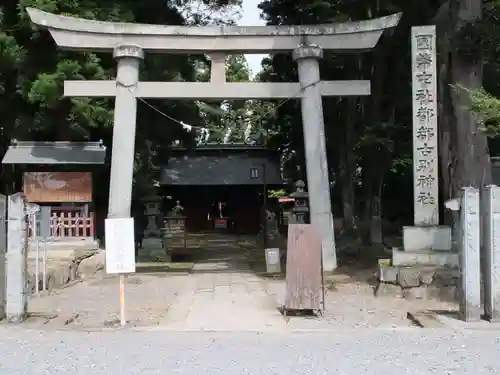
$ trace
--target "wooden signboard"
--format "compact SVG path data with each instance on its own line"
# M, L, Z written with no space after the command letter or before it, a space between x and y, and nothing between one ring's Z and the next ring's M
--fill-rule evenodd
M180 253L185 253L187 249L186 217L177 217L174 216L170 217L164 217L164 241L167 253L173 254Z
M23 178L24 186L23 190L28 202L45 203L49 203L92 202L92 172L25 172Z
M286 267L286 292L284 310L320 310L323 296L322 273L322 246L320 238L315 228L308 224L289 224L288 229L287 260Z
M214 228L217 229L227 229L227 218L215 218L214 221Z
M184 217L166 217L164 220L165 230L165 234L167 237L171 237L174 235L180 235L185 233L185 226L186 218Z

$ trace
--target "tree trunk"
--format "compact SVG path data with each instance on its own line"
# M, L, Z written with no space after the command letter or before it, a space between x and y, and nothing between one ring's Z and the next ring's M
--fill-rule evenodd
M452 190L452 174L456 167L456 163L454 157L457 153L457 145L455 127L454 111L449 86L451 79L450 62L451 56L449 43L438 43L438 60L437 64L438 80L437 84L438 96L438 123L439 145L440 177L441 187L440 192L442 201L448 200L456 196ZM438 26L438 40L448 40L452 34L449 24L441 31ZM444 223L451 226L453 220L452 212L444 211Z
M361 241L365 245L371 245L372 243L371 231L372 221L372 213L374 197L373 192L373 183L374 183L372 174L369 171L367 166L365 166L363 172L363 209L361 221L358 227L358 235Z
M365 190L370 196L366 196L365 219L365 225L370 238L369 244L381 245L383 240L382 230L381 201L382 182L391 164L391 157L386 149L382 149L377 145L373 145L370 149L364 168L369 168L367 175L370 180L368 186L369 190ZM385 97L385 93L388 76L388 70L387 62L390 51L389 46L381 44L377 47L373 53L372 72L372 93L369 100L368 120L378 126L385 121L392 121L388 118L393 114L384 111Z
M446 41L455 39L458 32L467 24L482 19L482 0L450 0L446 20L438 20L442 27L441 31L439 79L440 98L439 115L440 151L442 181L443 185L442 190L444 200L458 197L462 187L472 186L480 189L491 182L491 169L487 139L485 135L479 128L479 124L476 117L470 110L470 94L464 89L471 90L479 89L482 85L482 61L463 55L457 46L446 45ZM447 221L451 225L451 215L446 215Z
M377 182L376 187L373 193L372 205L371 214L371 218L370 235L372 245L382 246L383 242L382 212L382 206L381 204L382 200L383 182L383 178L380 178ZM383 175L378 177L384 176Z
M343 228L346 234L355 235L355 213L354 172L356 165L356 157L354 149L355 145L355 128L357 105L357 98L349 97L347 105L348 109L348 118L344 125L343 140L339 145L340 150L339 165L339 179L342 199L343 219Z

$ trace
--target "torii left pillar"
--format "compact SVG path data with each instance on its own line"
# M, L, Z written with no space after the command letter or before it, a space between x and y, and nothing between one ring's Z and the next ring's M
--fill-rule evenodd
M320 79L319 61L323 56L323 49L316 45L308 44L300 46L293 51L293 59L297 61L299 81L304 92L301 101L301 107L307 176L310 210L310 221L315 227L321 237L323 266L324 270L333 271L337 266L333 219L331 207L330 186L325 140L325 135L321 92L319 87Z
M116 91L112 147L111 171L108 214L108 218L125 218L130 217L131 211L132 190L135 150L137 100L135 94L139 77L139 66L144 57L144 53L141 47L130 45L115 47L113 55L117 62Z

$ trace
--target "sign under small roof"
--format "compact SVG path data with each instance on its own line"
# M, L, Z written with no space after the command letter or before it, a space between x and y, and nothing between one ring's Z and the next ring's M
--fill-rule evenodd
M102 142L41 142L13 141L9 147L2 160L2 164L31 164L44 165L91 164L105 164L106 148Z

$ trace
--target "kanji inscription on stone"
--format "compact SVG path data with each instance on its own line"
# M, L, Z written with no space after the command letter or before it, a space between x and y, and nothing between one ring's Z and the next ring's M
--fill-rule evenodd
M436 35L435 26L412 27L412 76L413 98L413 143L414 165L414 219L415 225L439 225L438 178L438 155L437 108L436 69Z

